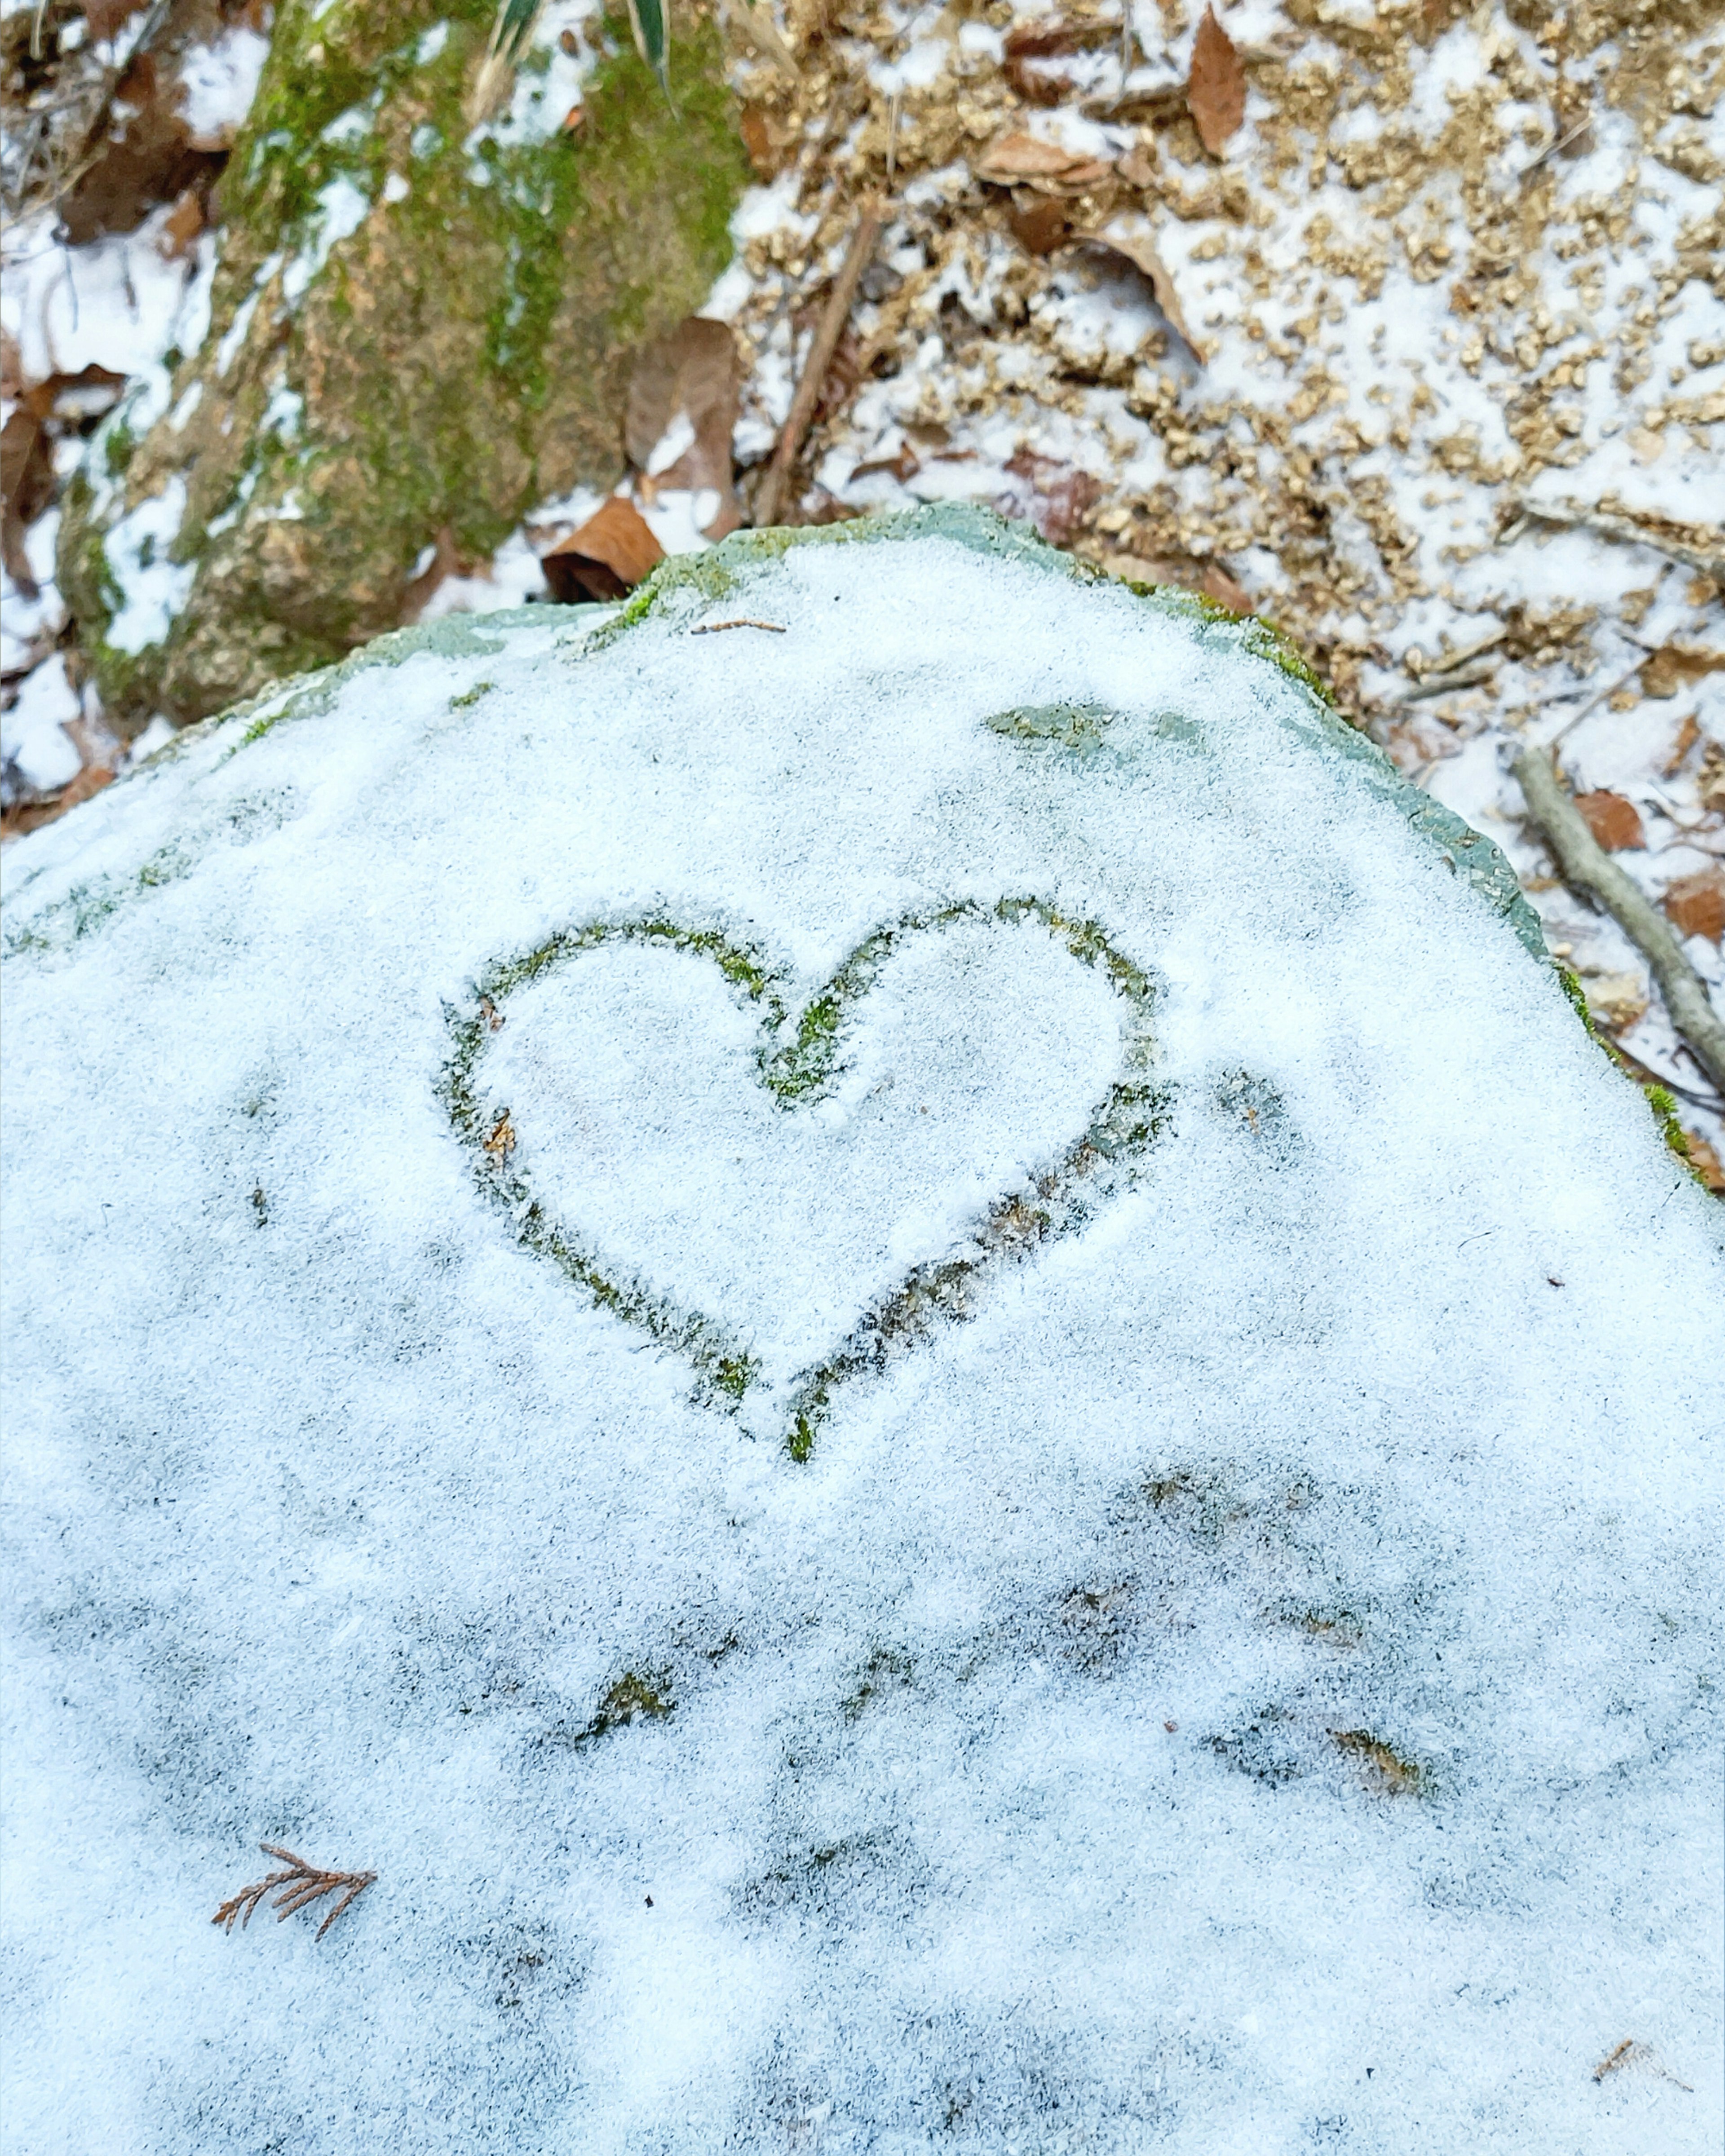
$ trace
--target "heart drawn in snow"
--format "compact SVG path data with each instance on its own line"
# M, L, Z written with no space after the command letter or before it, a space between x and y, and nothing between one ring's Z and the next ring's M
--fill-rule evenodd
M596 1301L689 1360L706 1399L782 1435L794 1459L805 1459L836 1388L973 1309L990 1275L1078 1229L1132 1179L1167 1117L1167 1095L1153 1082L1152 983L1099 928L1033 896L956 903L904 916L868 936L798 1011L761 952L716 930L644 917L572 927L493 968L452 1024L442 1096L480 1185L520 1240Z

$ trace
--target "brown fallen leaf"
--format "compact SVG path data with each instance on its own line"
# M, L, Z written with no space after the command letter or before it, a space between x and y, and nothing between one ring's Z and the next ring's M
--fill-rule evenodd
M28 400L15 408L0 429L0 502L3 502L3 529L0 529L0 551L7 572L23 598L34 598L39 592L25 549L24 533L53 495L54 473L51 441L41 418Z
M1053 253L1070 239L1073 229L1070 216L1057 198L1039 197L1023 205L1014 203L1007 212L1008 223L1014 236L1027 253L1041 257Z
M189 187L182 191L164 223L157 244L165 259L172 260L182 259L191 250L207 223L203 199L198 189Z
M1594 1020L1612 1033L1628 1031L1645 1014L1650 1003L1646 983L1640 974L1625 972L1594 974L1585 979L1584 984L1587 1004Z
M1725 814L1725 743L1709 738L1703 750L1698 779L1697 791L1701 807L1710 813Z
M1187 324L1171 275L1157 250L1147 221L1132 215L1114 220L1099 230L1075 235L1075 244L1104 251L1122 259L1144 278L1168 322L1200 365L1208 362L1208 350L1198 341Z
M1666 700L1677 696L1681 689L1717 671L1725 671L1725 651L1667 644L1652 652L1639 672L1642 694L1651 700Z
M1207 8L1199 27L1193 50L1187 95L1188 106L1206 151L1218 157L1244 121L1245 74L1235 47L1216 18L1213 8Z
M1663 910L1683 937L1700 936L1717 945L1725 940L1725 872L1715 867L1679 878L1668 887L1661 901Z
M1695 713L1692 712L1685 716L1675 741L1671 752L1661 767L1661 775L1668 779L1675 776L1686 759L1690 750L1699 737L1700 729Z
M1707 1188L1715 1195L1725 1195L1725 1164L1717 1149L1698 1132L1685 1128L1684 1134L1687 1147L1687 1158Z
M739 119L739 131L752 167L758 179L765 182L777 177L783 160L766 110L758 105L744 106Z
M986 183L1008 186L1019 182L1060 192L1081 192L1111 176L1111 164L1019 131L1008 135L990 146L973 164L974 177Z
M1058 547L1070 544L1085 515L1103 495L1103 483L1090 473L1038 454L1026 447L1017 451L1004 467L1020 485L998 505L1004 514L1029 518L1045 541Z
M644 519L626 497L614 496L583 526L540 558L553 599L564 605L625 598L664 557L663 550Z
M624 442L630 460L643 475L643 493L649 503L658 491L712 489L719 495L719 508L704 535L716 541L738 527L741 519L733 490L732 436L737 415L742 369L733 333L726 323L690 316L668 335L641 347L632 372L625 416ZM647 479L644 475L659 444L680 417L685 417L695 434L691 444L668 469Z
M1184 556L1144 557L1124 553L1111 553L1104 557L1101 565L1109 574L1129 582L1150 585L1172 585L1203 594L1242 617L1253 612L1253 602L1242 587L1219 564Z
M516 1147L516 1135L510 1116L506 1111L497 1120L490 1132L482 1142L484 1150L500 1166L506 1165Z
M1640 814L1634 803L1622 795L1608 790L1599 790L1574 797L1574 805L1583 816L1597 844L1606 851L1632 850L1645 847L1645 840Z
M475 565L462 557L456 547L452 528L446 524L434 535L433 557L428 567L404 586L400 617L403 623L416 622L426 604L447 578L470 572Z
M921 463L911 443L907 440L902 444L896 455L891 458L879 458L862 463L853 468L847 485L864 477L883 474L891 475L901 484L905 483L921 469Z
M226 162L226 149L204 150L193 143L184 119L175 108L182 91L177 71L146 50L135 58L118 85L113 109L117 122L101 141L97 153L59 201L59 213L65 236L75 246L107 234L132 232L158 203L176 202L188 187L212 183Z
M1119 34L1115 24L1101 22L1086 23L1038 18L1013 28L1006 37L1004 50L1004 72L1009 85L1024 103L1040 107L1055 107L1068 101L1074 87L1068 74L1033 64L1116 43Z
M52 823L112 783L116 774L112 768L102 763L91 763L80 769L66 786L48 799L14 804L0 814L0 834L8 838L21 835Z

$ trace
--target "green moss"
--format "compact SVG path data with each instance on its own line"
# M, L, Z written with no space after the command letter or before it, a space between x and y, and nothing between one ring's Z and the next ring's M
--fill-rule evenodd
M1596 1029L1583 984L1575 973L1565 965L1554 962L1558 981L1567 1000L1590 1037L1597 1037Z
M597 1741L637 1721L661 1721L670 1717L675 1707L668 1675L661 1671L647 1675L629 1671L608 1690L593 1717L584 1727L568 1736L567 1742L578 1748Z
M1369 1788L1376 1794L1389 1796L1415 1796L1429 1794L1431 1788L1430 1773L1422 1764L1368 1730L1332 1731L1330 1737L1336 1748L1358 1767Z
M471 707L493 690L495 685L490 680L484 680L475 684L465 691L450 697L449 707L452 712Z
M1153 1056L1149 977L1112 947L1097 923L1065 916L1042 899L1014 896L988 908L968 901L901 917L865 939L804 1005L791 1037L788 988L758 952L710 927L692 927L665 916L580 925L494 964L475 984L471 1008L454 1016L441 1091L453 1127L474 1158L474 1176L523 1246L553 1265L596 1303L684 1357L696 1373L697 1397L733 1410L760 1378L760 1364L708 1317L680 1308L649 1284L619 1276L603 1256L546 1212L527 1180L486 1146L509 1111L481 1096L478 1071L495 1014L514 992L587 951L618 941L685 952L706 958L758 1010L762 1033L756 1063L761 1081L787 1111L817 1099L834 1077L850 1017L903 937L964 922L1038 921L1078 959L1101 973L1127 1007L1122 1055L1127 1074L1111 1087L1081 1137L1028 1188L997 1203L979 1224L967 1255L914 1270L901 1287L863 1315L854 1335L804 1379L791 1404L784 1445L793 1461L807 1461L836 1388L942 1323L969 1316L979 1278L989 1265L1017 1261L1050 1238L1076 1230L1168 1125L1169 1098L1143 1075Z

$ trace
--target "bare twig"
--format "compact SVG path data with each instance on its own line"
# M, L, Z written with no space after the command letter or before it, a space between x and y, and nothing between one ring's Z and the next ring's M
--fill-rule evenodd
M1711 1004L1706 987L1684 955L1668 923L1626 874L1599 846L1564 786L1548 751L1528 747L1517 757L1512 768L1522 790L1531 819L1546 840L1569 888L1593 897L1610 914L1647 959L1673 1024L1714 1085L1725 1093L1725 1027Z
M321 1939L339 1917L378 1876L373 1871L353 1872L316 1868L282 1846L260 1843L261 1850L286 1867L245 1888L222 1905L212 1921L230 1933L237 1919L243 1929L249 1925L250 1917L272 1891L280 1889L275 1904L279 1921L339 1888L346 1890L320 1924L316 1935Z
M873 256L885 223L880 204L866 203L819 324L778 444L756 504L754 523L762 527L778 522L802 442L812 419L829 367L845 326L860 280Z
M1559 138L1556 137L1532 159L1517 174L1518 181L1524 181L1548 161L1589 131L1594 123L1591 115L1578 126Z
M1644 657L1638 659L1628 670L1596 691L1563 724L1546 746L1552 748L1576 727L1599 706L1636 678L1647 662Z
M1482 685L1494 678L1498 666L1495 660L1476 667L1464 667L1429 676L1402 694L1398 701L1404 707Z
M1599 536L1625 543L1644 546L1712 577L1725 577L1725 541L1717 531L1703 526L1681 526L1662 519L1656 522L1645 521L1603 505L1593 506L1572 502L1533 502L1524 498L1516 502L1517 519L1499 541L1502 545L1528 521L1590 531Z
M752 629L777 634L787 633L785 625L752 617L740 617L720 621L698 624L690 633L693 634L702 634L740 629Z

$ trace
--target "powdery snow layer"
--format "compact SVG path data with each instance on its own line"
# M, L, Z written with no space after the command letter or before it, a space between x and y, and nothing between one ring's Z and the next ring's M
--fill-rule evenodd
M544 612L444 624L181 742L7 858L9 1540L8 2118L18 2151L912 2149L1707 2151L1721 2130L1717 1727L1721 1249L1717 1218L1511 927L1244 631L929 536L793 547L711 602L686 581L608 643ZM259 1840L379 1877L324 1939L306 1915L225 1936L214 1907L270 1866ZM906 1321L880 1368L833 1361L867 1308ZM799 1463L785 1398L824 1357L835 1371ZM966 1261L961 1295L917 1313L895 1291ZM1014 1193L1048 1236L999 1227Z

